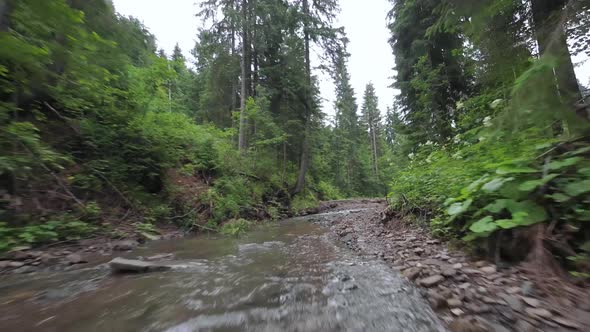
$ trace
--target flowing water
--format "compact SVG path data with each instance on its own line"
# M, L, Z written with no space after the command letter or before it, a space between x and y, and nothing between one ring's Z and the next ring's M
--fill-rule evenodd
M333 239L321 225L334 219L340 214L355 211L342 211L286 220L262 226L242 237L203 236L152 243L127 255L132 258L163 253L174 253L173 270L146 274L126 275L111 275L106 264L75 271L2 277L0 281L0 331L9 331L408 331L445 331L434 314L415 289L381 261L356 255Z

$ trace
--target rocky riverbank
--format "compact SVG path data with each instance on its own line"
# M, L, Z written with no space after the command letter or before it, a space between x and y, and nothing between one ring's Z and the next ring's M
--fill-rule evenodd
M67 271L108 262L114 255L132 250L145 243L154 240L178 238L184 235L177 228L171 227L158 229L159 235L151 235L147 238L143 233L127 232L119 232L125 235L116 240L108 236L98 235L93 238L63 242L35 248L21 247L0 256L0 274L24 274L42 271Z
M396 219L384 220L380 213L387 207L384 201L347 201L338 203L328 202L336 209L355 211L339 218L330 225L331 230L350 248L362 255L375 255L387 262L391 267L399 270L402 275L421 289L423 295L451 331L465 332L494 331L500 332L515 331L521 332L544 331L590 331L590 293L587 289L576 287L562 280L546 280L522 266L497 266L490 262L469 256L460 250L453 250L445 243L431 236L426 229Z

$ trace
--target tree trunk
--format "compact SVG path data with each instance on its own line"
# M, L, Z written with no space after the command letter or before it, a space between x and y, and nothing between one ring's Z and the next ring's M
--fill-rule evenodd
M375 126L374 122L371 126L371 135L373 160L373 167L374 175L377 176L378 174L377 157L378 159L377 152L377 146L376 133Z
M310 49L310 40L308 24L309 8L308 0L303 0L302 2L305 19L304 28L304 45L305 59L306 81L305 91L304 120L304 134L301 153L300 167L296 185L293 194L296 194L304 190L305 183L305 179L307 171L309 167L309 145L311 106L311 82Z
M242 75L241 83L240 116L238 147L241 154L245 153L247 149L246 134L247 120L245 112L246 110L246 103L250 93L250 66L251 62L250 51L250 47L248 25L248 0L242 0L242 46L241 69L241 77Z
M10 21L11 3L9 3L9 0L0 0L0 32L4 32L8 31Z
M577 101L581 99L581 93L577 81L567 42L567 37L565 29L565 21L560 14L566 2L565 0L531 0L535 31L539 49L539 55L556 57L558 62L555 69L555 75L558 88L558 92L564 103L569 106L573 106Z

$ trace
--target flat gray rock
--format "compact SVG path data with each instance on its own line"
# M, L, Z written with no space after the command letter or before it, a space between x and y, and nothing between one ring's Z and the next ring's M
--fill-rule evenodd
M160 271L171 269L170 266L138 260L134 260L117 257L110 261L109 265L113 273L142 273Z

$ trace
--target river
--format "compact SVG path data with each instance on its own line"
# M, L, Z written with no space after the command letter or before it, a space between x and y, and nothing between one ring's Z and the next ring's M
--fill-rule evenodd
M65 272L50 272L25 275L3 276L0 282L0 331L284 331L445 331L443 327L417 290L377 258L360 256L341 245L323 226L355 211L335 211L311 216L288 219L263 225L237 239L215 235L203 235L167 241L157 241L129 253L125 257L134 258L166 253L174 254L173 268L169 271L130 275L111 275L106 264Z

